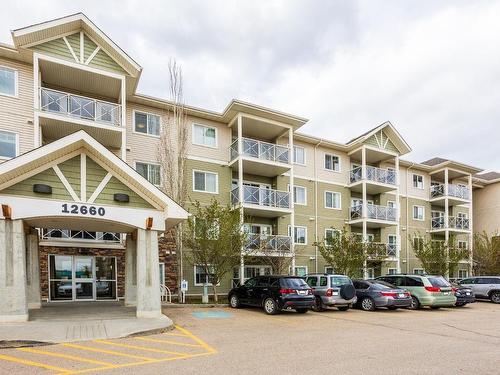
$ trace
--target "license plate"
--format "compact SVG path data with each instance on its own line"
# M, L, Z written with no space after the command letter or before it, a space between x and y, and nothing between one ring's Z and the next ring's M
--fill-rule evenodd
M400 298L404 298L405 296L405 294L403 293L399 293L398 296Z
M469 296L472 294L470 292L466 292L466 295Z
M443 292L444 295L448 295L451 293L449 292Z
M307 293L307 291L299 290L297 291L299 295L306 295Z
M338 296L339 294L339 292L335 291L333 291L332 294L334 296Z

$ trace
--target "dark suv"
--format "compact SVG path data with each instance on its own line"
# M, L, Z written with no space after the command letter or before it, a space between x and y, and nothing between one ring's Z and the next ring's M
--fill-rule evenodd
M279 313L282 309L294 309L299 313L306 313L311 308L314 303L314 296L312 290L306 282L302 278L294 276L257 276L246 281L244 285L234 288L229 292L228 297L229 303L232 308L237 308L246 305L263 307L266 313L272 315Z

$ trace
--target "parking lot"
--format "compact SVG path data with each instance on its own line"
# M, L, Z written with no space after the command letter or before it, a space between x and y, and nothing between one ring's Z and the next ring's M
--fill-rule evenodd
M316 374L322 372L348 374L461 374L500 374L500 306L483 301L462 308L434 310L429 309L367 312L352 310L345 312L330 310L320 313L311 312L301 315L291 312L268 317L261 309L237 309L221 308L213 309L167 308L165 312L178 326L169 333L112 340L100 340L22 349L0 349L0 374L75 374L79 373L134 374L172 373L189 374L214 374L297 373Z

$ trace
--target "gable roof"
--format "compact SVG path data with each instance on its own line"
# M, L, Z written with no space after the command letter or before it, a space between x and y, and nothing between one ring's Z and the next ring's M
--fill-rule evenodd
M493 171L484 173L478 174L477 173L474 177L481 180L486 182L487 183L491 183L500 182L500 173L498 172Z
M380 131L384 131L389 138L393 143L398 150L401 155L409 153L412 149L392 124L388 121L387 121L376 127L371 129L359 136L347 142L346 145L347 147L352 148L366 141L373 135Z
M434 166L445 162L450 161L450 160L438 157L435 157L423 162L421 162L421 164L430 166Z
M141 66L136 62L89 19L87 16L80 12L67 16L36 24L14 30L11 32L14 44L16 48L22 47L25 48L49 41L61 36L66 35L82 30L91 38L97 42L101 47L108 54L132 76L138 78L142 70Z
M180 206L154 185L138 173L124 161L110 151L84 131L79 131L48 144L32 150L17 157L0 164L0 187L5 186L15 179L34 170L43 170L48 165L64 156L83 148L93 159L97 160L111 170L115 177L123 181L126 185L153 204L159 210L167 213L167 221L170 226L188 218L188 213Z

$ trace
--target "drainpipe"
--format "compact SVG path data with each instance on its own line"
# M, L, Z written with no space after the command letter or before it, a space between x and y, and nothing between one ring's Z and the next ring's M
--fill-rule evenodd
M316 242L318 241L318 190L317 171L317 167L316 169L317 163L317 150L318 146L322 143L322 139L315 145L314 150L314 164L313 162L314 168L314 175L315 197L315 232ZM315 247L315 272L318 273L318 246L316 243Z
M412 162L410 166L407 168L406 179L406 186L405 190L406 198L406 216L405 220L406 232L406 241L407 245L406 246L406 272L408 275L409 271L409 249L411 245L409 238L408 239L409 231L408 225L409 219L409 199L408 194L409 178L408 178L410 170L414 167L415 163Z

